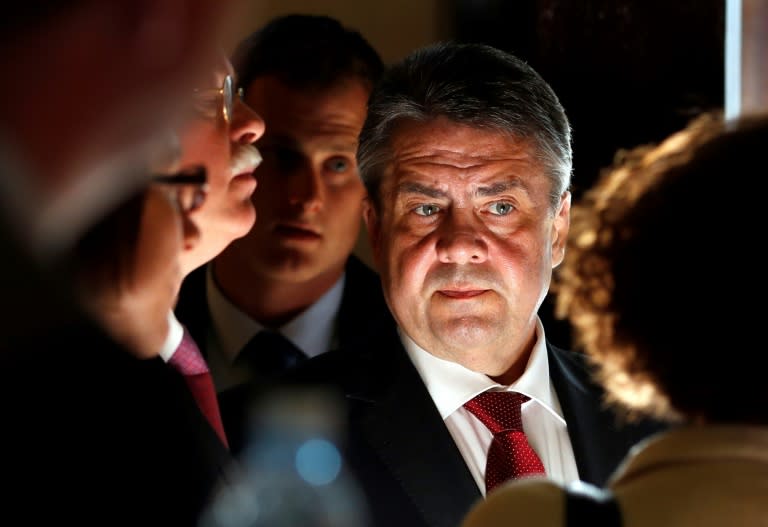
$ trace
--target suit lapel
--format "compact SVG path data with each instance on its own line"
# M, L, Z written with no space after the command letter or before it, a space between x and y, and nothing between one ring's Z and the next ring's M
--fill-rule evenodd
M348 260L345 268L347 276L339 311L337 325L339 331L340 349L358 349L347 346L350 339L357 339L367 328L368 321L377 317L376 313L388 313L381 289L381 285L378 275L352 254ZM206 281L207 265L195 270L184 279L175 310L177 317L187 328L205 356L211 322L207 300Z
M347 282L339 316L341 349L353 351L354 355L346 360L363 363L353 370L365 374L347 394L352 406L353 425L383 464L421 514L425 524L431 527L456 527L473 503L481 498L481 494L464 461L419 375L401 344L394 321L384 299L378 275L352 256L347 265Z
M635 425L628 425L621 422L618 415L604 405L600 389L591 381L588 367L582 356L559 349L548 343L550 375L563 411L572 445L580 479L602 487L631 447L637 441L661 428L659 424L646 422Z
M352 255L348 258L345 270L346 276L344 289L341 302L337 316L336 325L338 329L338 349L353 351L367 349L370 345L367 337L382 329L377 323L380 319L389 320L389 311L383 296L381 282L378 274L361 261L356 256ZM361 349L360 344L365 345Z
M482 497L479 490L419 375L408 358L394 330L390 330L389 338L377 339L388 347L368 357L375 357L366 371L371 372L367 382L362 383L360 392L347 394L356 408L353 412L363 439L369 444L423 516L426 524L432 527L455 527L473 503Z

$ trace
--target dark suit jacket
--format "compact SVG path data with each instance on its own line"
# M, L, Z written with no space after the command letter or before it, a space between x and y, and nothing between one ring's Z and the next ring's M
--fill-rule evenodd
M341 390L346 400L349 419L348 442L345 449L348 463L367 497L374 525L382 527L456 527L470 507L481 495L463 459L417 371L408 357L390 320L373 322L362 328L356 341L349 343L358 353L330 353L313 359L295 371L287 381L305 384L319 382ZM550 375L565 415L580 477L591 483L602 485L630 447L638 440L657 429L653 424L620 428L613 413L601 408L601 392L591 383L581 356L548 345Z
M0 224L0 247L4 248L0 267L0 283L4 292L0 305L0 417L3 426L0 435L0 477L5 481L1 498L4 514L24 524L131 525L196 525L198 515L226 476L232 459L198 409L182 377L160 360L139 360L121 348L80 312L64 284L66 273L38 268Z
M366 329L368 325L383 320L390 321L389 312L384 299L378 274L372 270L355 256L351 255L348 259L345 269L346 279L338 314L336 331L339 349L348 350L356 350L355 344L367 336ZM180 322L185 324L205 355L211 322L206 297L206 270L204 266L190 274L183 283L175 312ZM221 394L219 399L223 421L232 451L238 453L246 439L245 425L249 406L260 396L273 388L275 379L261 378L254 380L250 386L237 387Z

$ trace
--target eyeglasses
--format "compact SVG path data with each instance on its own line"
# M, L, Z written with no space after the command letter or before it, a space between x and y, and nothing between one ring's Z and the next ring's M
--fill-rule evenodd
M173 198L182 214L188 214L198 209L204 204L208 192L207 173L205 166L201 165L192 167L173 174L159 174L153 175L151 181L156 184L167 185L174 191Z
M234 89L234 81L231 75L225 75L221 88L207 89L198 89L194 90L195 102L195 107L199 113L208 118L215 118L220 115L226 123L231 122L235 100L235 96L242 98L243 94L243 88Z

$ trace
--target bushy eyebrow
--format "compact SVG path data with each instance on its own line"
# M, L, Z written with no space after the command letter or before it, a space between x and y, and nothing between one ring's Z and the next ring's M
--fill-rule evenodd
M476 195L480 197L491 197L508 192L513 189L521 189L527 193L527 189L520 179L514 177L513 179L501 182L495 183L489 186L477 187Z
M420 194L435 199L444 198L448 197L446 193L435 188L427 186L414 182L405 182L398 184L395 190L397 194Z
M491 185L478 187L475 193L476 196L485 198L492 197L508 192L513 189L520 189L528 193L527 188L519 178L514 178L509 180L495 183ZM427 186L414 182L403 182L398 185L396 189L396 193L413 194L420 194L435 199L448 198L448 194L436 188Z

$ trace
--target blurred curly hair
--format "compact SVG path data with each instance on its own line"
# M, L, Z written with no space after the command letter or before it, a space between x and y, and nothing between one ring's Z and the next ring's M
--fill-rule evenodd
M760 208L748 203L750 183L764 164L768 140L768 121L764 118L744 119L740 122L725 122L719 112L710 112L695 118L687 127L656 146L648 145L617 153L614 164L603 172L598 182L572 210L570 235L565 260L555 273L556 315L571 322L575 342L596 366L597 378L606 389L608 401L624 409L629 419L647 415L672 421L685 419L724 422L767 422L768 397L763 383L765 352L755 350L755 337L747 336L752 310L742 308L746 289L738 282L749 268L748 240L762 222ZM762 326L754 312L756 328Z

